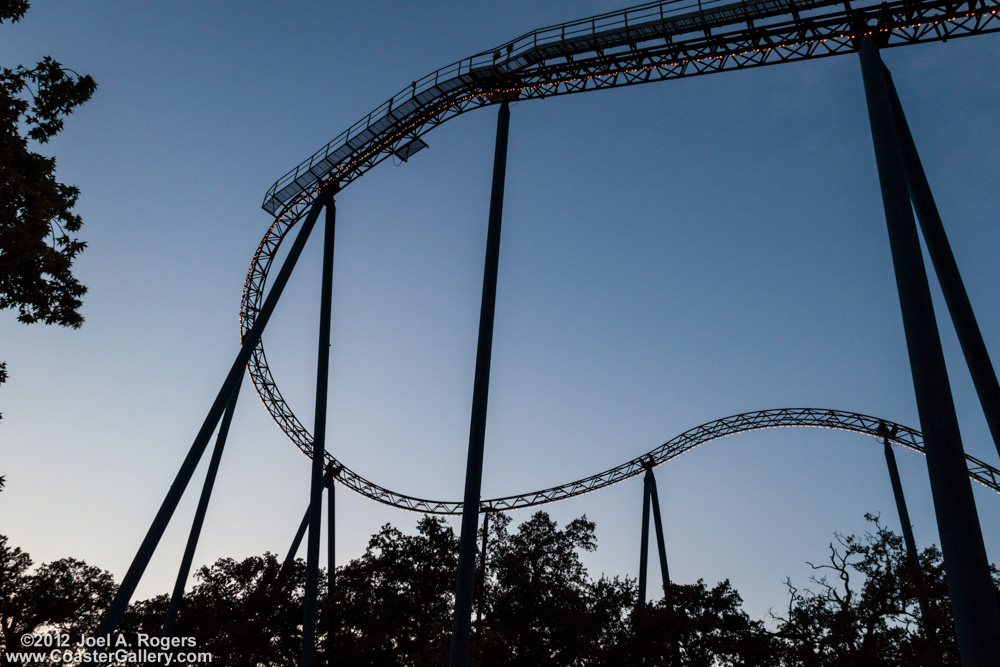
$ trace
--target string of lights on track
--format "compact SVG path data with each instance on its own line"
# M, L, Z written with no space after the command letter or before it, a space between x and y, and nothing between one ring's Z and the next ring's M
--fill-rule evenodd
M406 161L427 145L419 138L448 120L473 109L509 101L535 99L857 52L861 38L872 37L882 49L1000 31L1000 0L945 2L938 0L761 0L745 2L673 0L656 2L537 30L438 70L415 81L342 133L276 182L266 194L262 207L275 217L255 253L245 282L240 313L241 335L246 335L260 310L269 269L283 239L324 189L333 186L339 191L390 156ZM912 429L861 414L834 410L783 409L745 413L703 424L626 463L590 477L540 491L481 501L481 511L503 511L561 500L623 481L707 441L744 431L787 426L809 426L847 430L879 438L922 452L922 436ZM313 436L295 415L275 383L262 344L255 349L247 368L260 398L280 428L307 456L311 455ZM461 514L462 503L414 498L382 487L352 471L328 452L326 465L336 471L338 482L374 500L405 509L436 514ZM1000 492L1000 471L967 455L970 478Z
M783 408L742 413L705 423L684 432L642 455L592 476L537 491L483 500L480 504L480 512L502 512L556 502L608 487L644 473L647 468L656 467L684 453L709 442L735 434L774 428L800 428L809 427L852 432L888 442L924 454L923 435L912 428L886 420L859 413L830 409L802 408ZM378 502L402 509L423 513L453 515L462 514L463 502L425 499L399 493L372 482L346 467L327 453L327 466L342 485ZM975 457L965 455L970 478L988 488L1000 493L1000 471Z

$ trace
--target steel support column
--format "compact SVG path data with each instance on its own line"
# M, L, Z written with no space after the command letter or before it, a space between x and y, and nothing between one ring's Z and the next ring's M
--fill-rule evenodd
M244 369L253 351L257 346L279 298L314 226L322 206L322 201L318 199L307 215L297 236L252 326L245 336L241 348L228 373L195 439L140 546L109 607L94 634L95 638L109 636L117 627L149 561L171 518L221 416L235 389L241 380Z
M664 531L662 525L660 509L655 478L652 471L652 468L648 468L646 474L649 480L650 496L650 503L652 507L655 530L657 542L659 562L661 574L664 597L668 605L672 604L669 573L665 545Z
M921 427L924 434L928 469L960 653L964 667L997 667L1000 663L1000 614L971 487L967 474L959 430L913 214L883 65L876 44L869 38L864 38L859 52L875 153L906 340Z
M680 648L674 628L674 622L672 596L665 546L665 542L655 477L652 470L651 461L646 472L649 483L650 497L653 513L664 597L664 601L671 621L668 632L672 654L672 665L681 665Z
M283 572L288 569L294 561L309 526L309 522L311 514L311 504L306 510L298 528L297 529L292 542L282 565Z
M883 437L884 451L898 514L902 527L902 531L908 560L917 576L921 576L918 552L914 538L896 461L891 445L887 437ZM921 612L921 623L924 623L928 616L928 602L926 596L922 590L918 594L918 602Z
M477 619L476 623L481 633L482 614L485 596L485 586L487 566L487 555L488 535L490 512L483 513L482 537L480 551L480 567L477 600L477 608L476 613Z
M644 476L641 537L640 556L640 564L638 584L636 608L641 608L645 606L646 600L646 593L648 561L649 523L651 495L651 491L648 474Z
M509 101L504 100L499 109L487 239L487 243L470 428L470 434L456 582L456 590L450 658L450 667L467 667L468 661L474 588L476 540L480 499L494 318L509 122Z
M161 633L163 637L171 637L192 563L212 492L238 398L240 389L238 384L228 403L220 424L215 447L212 454L201 494L180 566L168 609L166 613Z
M885 456L896 506L902 528L903 536L908 558L914 565L918 564L918 554L902 487L894 453L887 438L883 438Z
M327 629L326 656L326 663L329 667L333 667L336 663L336 657L334 651L334 639L337 627L337 619L334 596L336 573L335 544L335 485L334 480L335 472L329 469L324 480L327 491L328 512L327 510L328 522L327 529L328 543L327 547L328 555Z
M288 552L282 564L279 578L283 577L294 561L308 528L311 514L311 507L308 505L306 510L294 536ZM324 478L324 486L331 483L332 472L328 470Z
M948 309L998 454L1000 454L1000 386L952 251L913 139L889 72L885 69L885 74L910 197Z
M307 542L307 563L304 600L301 667L313 667L315 658L315 638L317 610L319 558L324 468L330 346L335 225L335 203L331 192L325 199L326 211L323 260L315 403L315 415L311 472L309 526Z
M335 579L335 489L335 485L333 481L334 476L328 473L324 478L324 486L327 492L328 526L327 524L328 550L328 579L329 591L333 591L332 587Z

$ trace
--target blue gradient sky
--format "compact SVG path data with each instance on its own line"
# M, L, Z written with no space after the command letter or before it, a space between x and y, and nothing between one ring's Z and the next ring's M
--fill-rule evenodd
M513 105L483 491L487 497L528 491L587 475L639 455L688 428L733 413L773 407L827 407L864 412L918 427L857 59L841 57ZM97 79L99 90L50 145L62 181L80 186L86 250L76 272L89 289L81 331L18 325L10 312L0 314L2 353L12 377L0 392L0 465L9 482L0 499L0 531L40 562L72 555L123 576L238 348L238 308L245 272L270 219L258 206L272 181L412 80L531 29L625 6L615 2L495 3L94 1L36 2L21 24L0 27L0 64L30 63L47 54ZM329 442L339 458L375 482L412 495L459 499L462 495L496 111L488 108L460 117L425 137L431 147L400 168L385 162L339 195ZM784 577L803 581L835 531L863 532L865 512L882 512L887 525L898 527L880 444L861 436L801 429L734 436L691 452L657 470L672 575L678 582L732 580L755 617L785 606ZM1000 358L1000 296L996 290L1000 159L1000 37L992 35L885 52L991 353ZM246 382L195 564L286 549L307 501L308 462L274 425ZM320 250L317 237L303 257L264 340L276 379L303 421L311 424ZM599 550L585 559L593 574L637 574L642 484L640 479L546 508L561 523L585 513L597 522ZM369 536L387 521L412 531L416 517L339 490L337 560L359 556ZM948 323L942 329L967 451L992 464L999 463ZM170 590L197 495L189 492L140 586L139 598ZM937 542L925 465L918 454L898 453L918 544ZM975 492L992 561L1000 561L1000 497L979 487Z

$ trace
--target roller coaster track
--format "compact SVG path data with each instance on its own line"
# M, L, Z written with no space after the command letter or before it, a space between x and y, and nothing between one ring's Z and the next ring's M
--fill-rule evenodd
M709 422L688 430L643 455L597 474L572 482L533 492L484 500L480 504L480 512L501 512L559 501L610 486L644 473L647 467L660 465L681 454L713 440L739 433L780 427L813 427L849 431L880 439L887 438L891 443L924 453L922 433L908 427L864 414L829 409L785 408L742 413ZM335 463L338 481L348 488L379 502L403 509L426 513L456 515L462 512L462 502L423 499L401 494L382 487ZM1000 493L1000 471L973 457L966 456L970 478Z
M283 239L326 185L333 183L338 191L393 154L405 160L423 145L418 138L442 123L467 111L507 100L533 99L857 52L859 41L867 35L885 48L1000 31L1000 0L949 2L938 0L836 0L748 0L743 2L675 0L648 4L537 30L436 71L409 85L282 177L268 190L262 207L275 217L255 254L245 283L241 311L241 332L244 336L259 312L269 269ZM552 502L608 486L643 472L645 463L659 464L701 443L737 432L783 426L813 426L841 429L882 437L879 423L899 428L893 442L922 452L922 438L917 431L864 415L832 410L791 409L744 413L696 427L643 456L585 479L533 493L481 501L482 511L502 511ZM286 403L273 379L262 344L255 351L247 367L260 397L277 424L308 457L312 451L312 436ZM380 502L415 511L443 514L461 513L462 503L421 499L395 493L356 474L327 452L327 458L342 484ZM968 456L970 477L998 491L998 470Z
M435 71L412 84L368 114L276 182L266 194L262 207L272 215L298 217L324 183L335 180L341 189L390 155L408 155L407 146L421 135L461 113L508 99L532 99L856 52L859 38L870 34L884 48L955 38L1000 30L999 1L950 2L938 0L898 0L890 3L867 0L750 0L743 2L677 0L648 4L532 31L518 38Z

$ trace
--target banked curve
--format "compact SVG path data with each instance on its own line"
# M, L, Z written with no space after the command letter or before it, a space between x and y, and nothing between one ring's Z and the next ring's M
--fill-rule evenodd
M271 187L263 207L275 217L255 253L245 281L240 314L241 336L246 336L263 302L268 273L282 242L324 185L334 180L340 189L389 156L408 158L420 136L457 115L507 99L535 99L838 55L856 52L859 37L870 35L886 48L1000 31L1000 0L953 3L931 0L673 0L650 3L537 30L438 70L414 82L332 140ZM312 438L279 392L261 343L248 362L249 373L263 403L284 433L309 456Z
M324 186L334 181L340 189L392 155L405 159L415 151L415 141L436 126L467 111L508 99L534 99L856 52L859 37L871 35L885 48L1000 31L1000 0L982 0L968 4L921 0L671 0L651 3L536 30L434 72L408 86L277 181L268 192L262 207L276 217L255 252L244 286L240 312L241 338L250 329L259 312L270 267L286 234L298 222ZM313 438L284 399L275 382L261 343L251 356L247 369L262 401L281 429L309 457ZM639 458L595 476L530 494L483 501L484 510L500 511L550 502L627 479L642 470ZM449 514L461 512L461 503L420 499L390 491L352 472L327 454L330 465L341 467L341 483L378 501L416 511ZM995 469L970 459L970 476L996 490ZM778 426L822 426L845 429L829 419L827 423L766 424L755 428ZM659 464L668 459L669 442L650 453ZM824 411L868 419L860 414ZM920 449L915 443L898 443Z
M413 141L445 121L474 108L496 104L503 100L533 99L781 63L856 52L860 38L873 35L882 48L945 40L1000 30L999 0L963 3L946 3L936 0L669 0L648 3L538 29L439 69L411 83L280 178L268 189L261 207L275 217L297 218L325 184L334 180L341 189L392 154L406 160L416 147Z
M588 477L537 491L483 500L480 504L480 512L502 512L555 502L607 487L644 473L647 467L660 465L696 447L716 439L744 432L783 427L812 427L848 431L882 440L922 453L924 449L922 434L915 429L887 420L859 413L830 409L802 408L782 408L741 413L708 422L687 430L648 452L619 465ZM462 513L463 502L426 499L402 494L374 483L355 472L327 453L327 464L336 471L336 479L345 486L376 501L399 508L423 513L457 515ZM1000 494L1000 471L975 457L965 455L970 478Z

